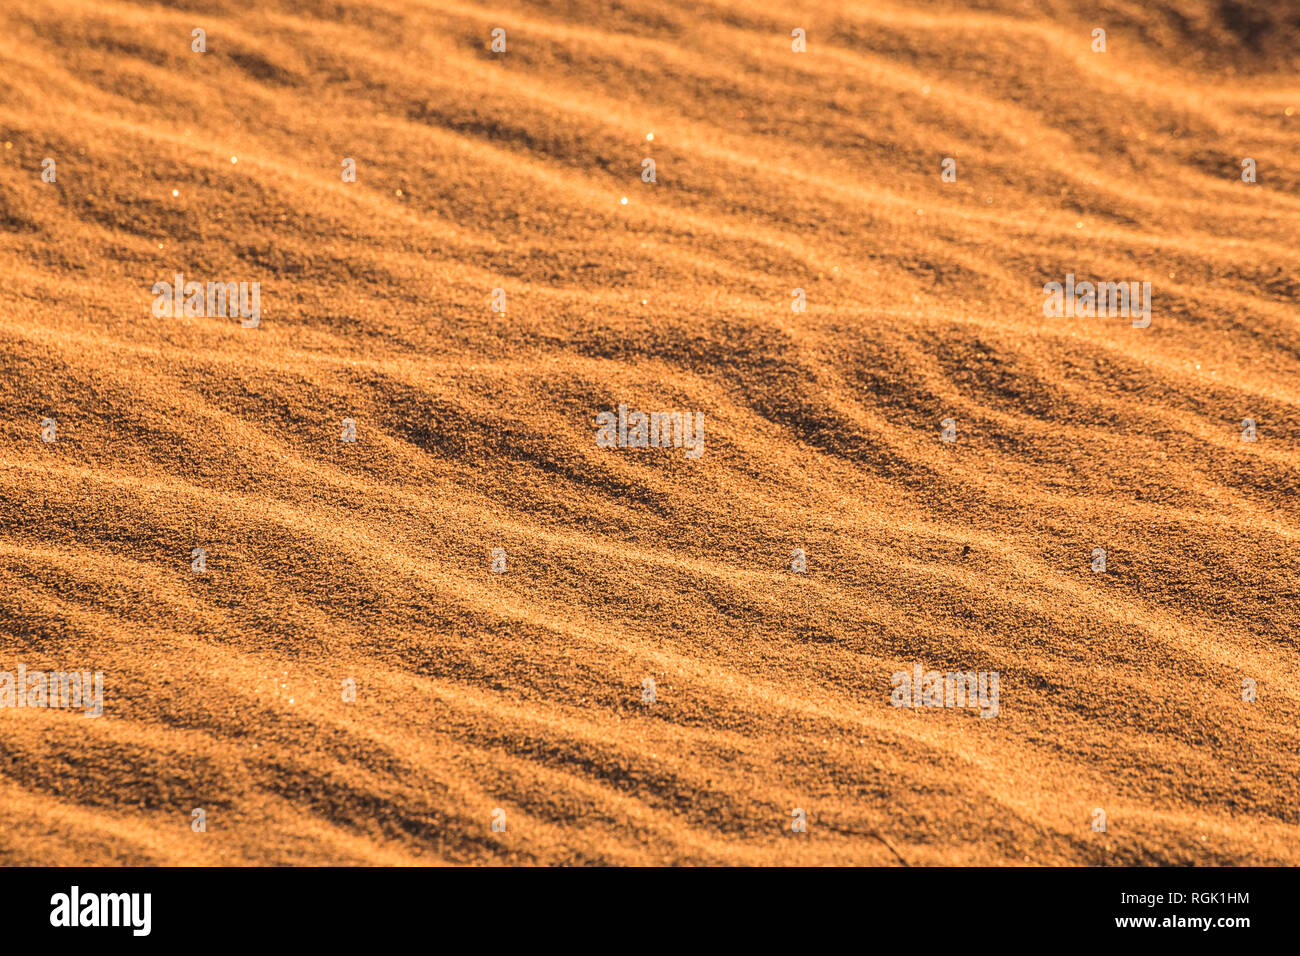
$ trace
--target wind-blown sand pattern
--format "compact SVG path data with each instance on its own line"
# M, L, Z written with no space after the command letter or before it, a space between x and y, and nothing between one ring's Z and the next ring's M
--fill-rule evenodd
M1300 13L1295 5L1205 0L994 0L807 4L566 0L508 3L288 0L181 4L54 0L0 8L0 670L103 671L104 717L57 709L0 709L0 861L12 864L1294 864L1300 861L1300 311ZM702 412L705 453L596 447L595 415L618 407ZM226 318L155 318L151 286L179 272L197 280L261 282L261 327ZM890 706L891 675L914 667L1000 674L1000 713ZM1152 282L1152 319L1044 317L1042 286L1066 277Z

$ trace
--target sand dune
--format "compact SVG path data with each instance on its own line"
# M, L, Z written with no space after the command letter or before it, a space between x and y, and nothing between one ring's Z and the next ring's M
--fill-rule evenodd
M256 4L52 0L0 8L0 672L102 671L105 711L0 706L0 861L9 864L1293 864L1300 862L1300 312L1300 41L1300 8L1216 0L934 0L817 4L265 0ZM1077 279L1152 283L1150 328L1121 317L1045 316L1043 284ZM703 414L703 450L599 447L596 415L619 408ZM893 675L914 669L998 674L999 710L892 706ZM260 282L260 326L227 316L155 315L155 282Z

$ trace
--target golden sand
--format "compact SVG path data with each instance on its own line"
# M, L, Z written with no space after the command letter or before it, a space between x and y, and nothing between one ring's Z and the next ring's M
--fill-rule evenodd
M530 863L843 864L1295 864L1300 861L1300 350L1298 346L1300 28L1289 4L1028 0L780 4L565 0L507 3L289 0L168 6L113 0L56 0L0 6L0 667L103 672L104 717L51 708L0 708L0 861L12 864ZM1150 328L1117 317L1045 317L1042 286L1067 276L1153 284ZM891 675L917 666L1000 675L999 712L891 706ZM703 413L705 451L598 447L594 416L618 407ZM152 286L174 276L261 284L261 320L154 315Z

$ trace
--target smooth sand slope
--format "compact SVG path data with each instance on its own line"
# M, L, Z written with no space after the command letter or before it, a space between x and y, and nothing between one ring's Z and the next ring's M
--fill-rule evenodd
M1300 861L1300 278L1300 13L1295 5L1183 0L783 3L560 0L484 5L452 2L9 0L0 19L0 669L103 671L105 716L47 708L0 709L0 861L11 863L1295 864ZM594 417L618 407L703 413L705 450L597 448ZM1076 278L1152 283L1151 328L1118 317L1044 317L1042 284ZM179 272L199 281L261 282L261 320L154 316L152 286ZM893 673L925 670L998 672L1000 712L890 706ZM1257 161L1258 183L1241 182L1242 158Z

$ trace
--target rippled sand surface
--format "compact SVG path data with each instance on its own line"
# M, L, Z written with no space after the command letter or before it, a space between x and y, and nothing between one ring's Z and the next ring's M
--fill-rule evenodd
M102 671L105 712L0 707L0 861L11 864L1295 864L1300 861L1300 310L1300 16L1295 5L1173 0L786 3L565 0L510 3L57 0L0 7L0 671ZM702 414L704 450L598 447L595 416L618 408ZM1075 279L1151 282L1151 319L1045 316L1043 285ZM999 675L998 710L891 706L894 675L915 668ZM229 317L154 315L154 283L186 280L260 283L260 326Z

